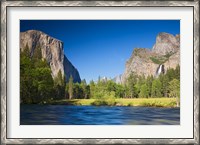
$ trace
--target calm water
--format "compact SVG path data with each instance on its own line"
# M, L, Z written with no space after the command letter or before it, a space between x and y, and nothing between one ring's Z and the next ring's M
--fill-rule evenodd
M180 125L180 108L164 108L142 107L120 107L116 106L112 107L108 106L76 106L54 105L21 105L20 112L20 124L23 125Z

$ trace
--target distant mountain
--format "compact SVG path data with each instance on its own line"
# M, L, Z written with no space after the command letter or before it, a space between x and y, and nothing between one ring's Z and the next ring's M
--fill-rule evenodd
M105 76L103 77L99 77L97 81L96 82L100 81L99 80L103 82L107 82L107 81L111 80L111 79Z
M119 75L112 79L115 83L120 84L122 84L122 74Z
M42 58L46 59L48 63L50 66L52 73L52 77L55 78L60 70L62 74L66 76L66 81L68 81L71 74L75 82L81 82L81 81L78 70L77 70L67 58L64 54L63 46L63 42L52 37L40 31L34 30L28 30L30 31L22 32L20 34L20 49L23 51L26 46L28 46L32 56L34 52L39 46L41 48L42 56Z
M118 84L122 84L122 75L123 74L119 75L113 78L109 78L104 76L105 77L100 77L99 80L103 82L106 82L111 80L112 81ZM97 79L96 84L98 81Z
M135 48L130 58L126 63L125 70L122 76L122 82L125 82L131 73L135 73L139 75L143 75L145 76L152 75L156 77L157 76L161 73L165 73L167 69L172 68L176 68L177 65L180 64L180 35L173 36L172 34L165 33L161 33L157 35L156 42L154 45L152 49L140 48Z

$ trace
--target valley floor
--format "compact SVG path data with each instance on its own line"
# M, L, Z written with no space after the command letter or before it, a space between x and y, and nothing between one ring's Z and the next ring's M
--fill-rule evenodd
M126 98L119 98L121 99L108 100L104 100L103 103L96 99L73 99L69 100L69 99L60 100L56 100L49 103L49 104L60 105L93 105L100 106L104 105L111 106L138 106L155 107L177 107L176 98ZM98 103L96 103L97 101Z

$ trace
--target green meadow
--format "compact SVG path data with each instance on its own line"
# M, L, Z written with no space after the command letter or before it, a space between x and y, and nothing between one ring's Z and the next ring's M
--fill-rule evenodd
M66 99L49 102L50 104L61 105L81 105L88 106L86 105L104 106L104 105L111 106L138 106L155 107L176 107L176 98L133 98L129 99L122 98L118 99L109 99L105 100L91 99L70 99L72 100Z

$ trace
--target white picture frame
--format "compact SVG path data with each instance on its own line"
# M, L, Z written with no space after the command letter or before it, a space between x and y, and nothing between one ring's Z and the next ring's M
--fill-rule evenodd
M1 142L4 144L25 144L29 143L38 144L52 144L56 143L69 144L114 144L118 143L125 144L190 144L199 144L199 78L199 30L199 1L193 1L190 2L186 1L122 1L59 1L20 1L2 1L1 4L1 58L1 116ZM11 31L12 30L9 23L11 19L15 19L19 20L16 12L15 15L9 15L9 10L15 7L22 10L25 8L43 8L44 13L46 8L51 11L51 8L56 8L60 7L65 8L71 8L75 7L80 8L93 8L94 10L98 8L115 8L120 7L127 8L134 8L141 9L141 11L152 7L156 8L177 8L185 8L189 7L192 8L192 14L193 16L192 21L193 27L193 31L190 36L194 36L191 38L193 41L193 56L189 57L193 64L193 102L193 106L191 106L193 114L193 118L191 118L193 121L192 127L193 135L189 137L180 137L182 138L174 137L142 137L131 137L127 136L119 137L94 137L80 137L67 137L59 136L55 137L51 136L47 137L46 136L36 137L8 137L17 128L13 128L11 124L9 127L10 122L14 121L9 115L9 105L8 99L9 95L14 95L11 93L9 88L13 80L9 79L9 74L14 72L9 72L7 68L9 67L10 47L9 41L11 34L15 34L19 32L19 30ZM31 135L29 131L25 129L26 133ZM37 134L37 132L30 132L33 134ZM77 19L76 16L75 14L73 19ZM49 15L49 19L54 16ZM122 18L127 16L128 15L123 15ZM88 131L87 128L81 128ZM168 9L169 14L170 10ZM73 129L73 125L71 128ZM56 128L60 129L59 127Z

